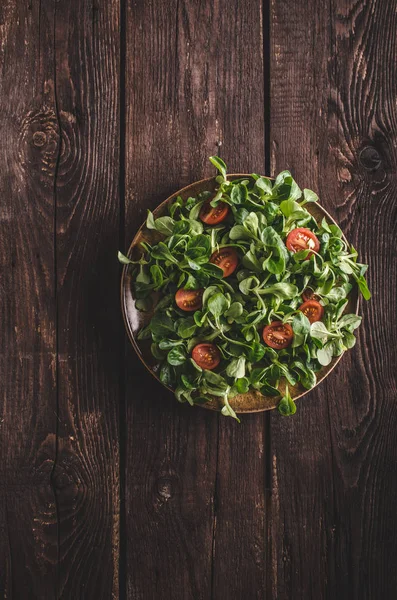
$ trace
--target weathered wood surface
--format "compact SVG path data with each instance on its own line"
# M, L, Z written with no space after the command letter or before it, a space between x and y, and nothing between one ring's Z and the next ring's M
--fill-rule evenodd
M56 231L58 346L58 444L54 480L57 497L59 536L59 599L118 597L120 488L119 483L120 462L119 453L118 419L121 321L119 313L118 271L115 259L120 238L119 157L119 12L119 0L96 0L95 3L80 1L56 3L55 27L56 93L62 140L56 179Z
M0 132L0 249L2 314L0 364L0 596L6 598L180 599L391 600L397 596L395 499L397 494L396 441L396 264L394 248L396 209L397 2L339 0L298 2L158 0L76 0L72 2L5 0L0 7ZM289 420L274 414L245 416L241 426L204 410L181 406L145 371L127 343L120 317L116 248L125 249L147 212L176 189L213 172L206 158L218 152L233 170L264 172L290 168L300 183L317 190L325 207L335 216L370 267L369 278L374 300L362 307L364 318L357 345L323 384L299 402L297 415Z
M126 417L125 421L126 449L125 477L126 589L128 598L151 599L164 598L203 599L211 596L214 523L214 509L217 462L217 416L203 410L186 410L145 371L128 346L126 357ZM209 4L149 1L128 4L126 16L126 69L125 244L129 244L131 235L145 217L147 208L152 208L174 191L201 175L209 175L207 156L217 151L218 136L215 109L215 71L211 67L212 60L202 47L210 47L213 55L212 39L215 34L216 19Z
M214 548L213 567L213 598L219 600L226 598L238 598L263 599L266 593L267 559L266 505L269 493L266 489L267 470L267 425L270 414L244 415L240 428L231 419L219 418ZM221 134L220 156L225 160L231 172L265 172L268 150L265 146L265 121L264 117L265 79L269 74L265 71L264 56L263 7L261 1L244 3L224 1L219 2L219 16L213 42L218 50L213 66L218 73L217 85L214 91L218 106L217 117Z
M372 302L360 304L364 322L358 334L358 345L347 354L326 382L301 401L295 422L283 420L272 414L271 439L273 469L271 530L272 534L272 583L274 598L337 598L356 599L395 598L397 593L397 574L393 566L397 547L394 510L397 491L396 444L396 288L395 283L397 266L392 245L396 229L396 130L397 5L395 1L385 3L333 0L329 3L271 2L271 118L272 170L289 167L298 179L317 190L324 206L333 214L364 261L369 263L369 280L373 295Z
M54 597L57 577L57 538L58 532L56 502L52 481L52 476L56 455L57 403L56 386L56 328L54 234L54 186L59 143L59 128L56 115L54 87L54 57L52 39L53 5L49 9L46 20L40 18L38 2L30 8L26 2L9 1L0 5L0 101L2 142L0 152L0 283L1 287L0 414L0 597L5 598L33 598Z
M118 596L119 528L119 456L118 417L121 320L119 316L118 272L114 260L119 244L119 2L19 2L9 0L1 5L1 101L3 141L1 155L1 275L3 310L1 365L2 408L1 497L1 597L11 598L106 598Z

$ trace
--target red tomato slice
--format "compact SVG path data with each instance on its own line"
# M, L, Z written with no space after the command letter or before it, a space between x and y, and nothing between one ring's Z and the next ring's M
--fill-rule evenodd
M175 297L175 301L177 305L181 310L188 311L195 311L201 308L202 304L203 289L193 290L187 290L182 288L177 291Z
M263 329L263 339L267 345L274 349L283 349L288 347L291 343L293 339L294 334L292 328L289 324L285 324L280 321L273 321Z
M319 298L319 296L313 292L314 291L310 288L306 288L302 293L302 297L305 302L312 299L318 300Z
M286 240L286 246L290 251L295 253L304 250L311 249L318 253L320 247L320 243L318 239L314 233L310 230L306 228L296 228L289 233ZM306 258L309 259L312 255L311 251Z
M203 369L208 370L212 370L218 366L221 359L221 355L219 350L217 346L211 343L200 343L193 348L192 355L193 360Z
M214 253L211 255L210 262L221 268L223 271L223 278L230 276L235 270L238 264L238 257L237 253L234 248L230 247L225 247Z
M220 202L216 207L212 207L210 203L213 199L211 198L205 202L202 207L199 214L201 221L208 225L215 225L220 223L225 220L229 213L229 206L224 202Z
M324 308L317 300L311 299L304 302L299 308L308 319L312 323L319 321L322 319L324 312Z

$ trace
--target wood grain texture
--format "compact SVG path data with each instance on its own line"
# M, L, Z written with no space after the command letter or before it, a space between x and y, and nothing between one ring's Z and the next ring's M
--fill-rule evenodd
M395 499L397 495L396 271L397 119L397 0L276 1L106 0L2 0L0 7L0 279L2 318L0 338L0 597L10 599L252 600L394 600L397 594ZM207 156L219 153L232 171L266 172L271 149L271 174L289 167L300 184L314 189L368 264L373 300L361 308L364 318L356 346L322 385L298 402L298 413L291 419L273 415L244 415L241 425L205 410L180 405L144 369L126 339L121 322L116 252L127 248L146 211L184 185L214 173Z
M268 493L266 489L266 425L270 415L242 415L241 426L231 419L219 418L219 430L216 495L213 578L213 598L221 600L225 598L265 598L267 594L268 559L267 523L266 508ZM230 172L265 172L265 99L263 43L263 23L262 2L251 0L246 3L221 1L216 3L219 17L217 21L217 53L214 59L217 73L216 114L221 137L220 155L225 160Z
M0 330L1 347L0 356L0 597L5 598L51 598L55 596L57 563L57 519L54 493L50 483L55 458L56 406L56 342L54 280L54 186L56 159L59 147L59 131L56 120L54 95L53 16L52 6L42 12L37 2L34 6L12 0L7 0L0 5L0 125L2 141L0 153L0 274L2 324Z
M250 168L264 170L263 78L261 2L250 2L243 10L235 3L218 2L208 3L181 2L160 9L153 3L134 5L128 14L128 24L134 24L134 29L127 32L127 108L136 100L132 110L127 111L127 189L126 224L138 226L143 218L143 199L147 197L152 208L173 189L200 178L209 172L207 157L227 142L231 170ZM175 568L177 580L170 583L165 576L181 559L179 552L189 534L189 520L182 530L177 515L171 513L155 536L156 528L134 548L134 538L143 534L137 528L138 511L142 515L141 502L147 510L155 502L138 489L141 499L131 495L127 500L127 510L131 505L134 511L128 514L129 566L149 555L157 559L159 534L168 557L167 564L152 562L158 576L151 583L147 571L140 568L130 576L128 589L133 597L155 597L161 588L165 598L222 597L243 592L259 598L264 588L264 565L262 560L265 550L264 501L264 419L247 419L249 434L227 421L220 423L218 448L214 417L167 405L166 422L172 424L170 432L164 431L158 442L147 437L143 445L148 461L151 453L167 457L163 470L170 461L167 448L174 428L184 426L179 438L179 450L183 452L192 418L204 432L196 434L195 454L205 458L199 445L204 443L212 458L210 465L201 465L202 475L190 482L188 465L198 457L191 454L174 464L167 478L182 468L189 487L197 480L204 482L199 487L204 506L201 529L203 554L194 565L194 577L186 584L185 570L192 570L190 554L182 559L184 567ZM143 433L141 416L138 430L134 427L128 431L129 444L126 480L140 480L149 469L140 452L133 458ZM262 475L247 481L245 460L252 449L255 453L254 466ZM148 406L148 393L143 400L147 415L156 430L160 404ZM137 395L127 422L134 421L134 412L139 410L137 383L132 380L128 387ZM177 528L180 536L170 554L168 530ZM244 42L249 36L253 36L259 60L251 63L253 47ZM154 39L141 24L149 21L159 34ZM156 489L155 470L146 487ZM166 395L157 384L153 383L155 395ZM215 515L213 509L216 468L218 472L215 496ZM231 445L235 459L230 466ZM201 571L201 584L197 586L197 576ZM238 97L242 89L247 90L243 97ZM156 512L152 507L147 519ZM164 186L170 180L172 187Z
M125 480L126 495L125 502L127 569L126 596L132 599L196 600L210 598L214 515L214 500L217 453L217 416L206 411L181 405L147 373L128 344L126 358L126 404L125 433L127 441ZM126 17L126 200L125 213L126 231L125 248L129 245L134 233L145 217L147 208L153 208L162 200L181 187L213 172L206 158L217 151L218 136L215 111L216 75L212 62L217 25L215 9L212 3L179 2L128 2Z
M55 19L55 40L57 69L56 94L62 141L56 180L56 238L58 333L58 391L59 417L57 458L54 473L59 519L59 598L118 598L119 524L119 444L118 427L120 318L119 306L117 253L119 238L119 1L77 1L70 3L57 3Z
M357 348L344 360L342 375L332 390L339 402L329 402L334 463L335 507L335 562L334 595L356 599L395 598L397 591L397 575L394 569L397 541L389 526L395 519L395 498L397 494L396 371L396 285L397 265L393 242L396 232L397 216L396 191L397 187L396 166L397 129L396 109L397 83L394 75L397 68L397 3L357 2L338 1L332 3L332 60L330 64L331 101L329 107L330 158L338 177L326 181L336 198L337 216L349 237L369 266L369 279L374 299L368 304L363 303L364 326L359 332Z
M396 68L396 3L345 2L336 0L329 4L311 3L299 7L293 2L271 4L271 32L272 46L271 137L273 145L272 169L290 168L301 184L318 190L321 201L340 223L348 238L358 248L361 258L370 263L370 284L374 297L370 304L362 306L364 323L359 333L357 347L350 352L324 384L300 403L295 421L283 421L273 415L271 433L273 464L272 526L273 536L273 595L278 598L376 598L394 598L397 588L394 568L395 540L389 534L396 492L395 375L395 323L396 289L385 282L395 279L396 264L391 243L395 233L396 215L395 190L395 110L396 84L391 74ZM284 77L284 87L276 85Z
M334 497L332 453L327 396L324 386L320 386L297 403L298 410L293 419L283 418L275 411L271 416L271 445L272 479L271 520L272 596L281 600L289 598L319 600L327 597L331 570L334 577ZM300 6L292 1L280 3L273 1L270 6L271 76L270 99L271 174L289 168L301 186L318 191L322 204L333 214L333 197L324 196L324 180L325 158L328 154L327 125L327 106L329 90L328 74L328 62L330 55L330 18L328 5L312 1ZM344 367L340 364L329 377L332 385L340 377Z

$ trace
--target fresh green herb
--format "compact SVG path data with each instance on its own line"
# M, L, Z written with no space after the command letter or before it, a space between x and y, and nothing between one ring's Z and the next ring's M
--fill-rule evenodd
M137 310L152 311L151 323L138 334L139 339L151 340L152 355L160 362L159 376L162 383L175 390L177 401L199 404L218 397L223 405L222 414L239 420L229 400L250 390L258 390L263 394L280 398L278 409L282 415L293 415L297 409L287 386L301 385L307 390L316 385L318 371L356 343L354 332L361 322L361 316L345 313L349 292L355 284L366 300L371 296L365 279L366 265L357 262L357 251L346 243L340 228L324 219L318 224L307 209L308 204L319 201L317 194L307 189L301 190L287 170L281 173L273 180L254 174L249 178L228 180L225 162L215 155L209 159L220 173L216 193L203 192L195 198L175 197L169 208L169 215L157 218L148 210L146 226L157 232L157 244L141 243L142 255L137 261L118 253L119 261L131 269ZM224 202L229 209L220 222L209 224L201 220L200 215L205 202L215 209ZM221 262L211 263L212 254L228 249L235 256L235 271L225 278ZM183 303L176 303L176 291L189 301L195 298L198 303L188 310ZM313 240L299 243L299 231L309 232ZM314 304L305 302L308 290L315 297ZM263 329L270 325L270 337L266 337ZM297 247L291 246L294 235L298 241ZM207 360L214 361L209 371Z
M278 409L280 413L284 416L290 416L296 413L296 405L292 398L291 397L289 391L288 386L287 384L285 393L278 405Z

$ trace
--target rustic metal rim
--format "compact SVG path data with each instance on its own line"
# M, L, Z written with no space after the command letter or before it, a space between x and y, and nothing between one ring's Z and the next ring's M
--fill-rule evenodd
M125 282L129 265L123 265L120 287L122 312L124 324L130 341L139 359L148 371L160 384L174 394L174 389L164 384L150 366L144 359L139 346L131 329L127 314L125 292ZM172 194L157 206L154 210L160 209L169 203L177 196L191 188L213 181L216 177L210 177L192 183L180 189ZM335 368L343 357L345 352L335 358L335 362L325 375L311 388L302 392L293 398L294 402L306 395L313 390L324 381ZM236 410L237 414L244 414L257 413L274 410L275 406L270 407L266 406L258 409ZM132 250L136 245L137 240L146 225L145 220L137 231L129 247L127 254L129 258ZM231 178L252 178L252 174L236 173L238 174L227 174ZM215 412L219 412L218 408L209 404L195 405ZM335 220L321 204L318 204L327 218L335 224ZM355 314L358 314L359 304L359 295L357 295L357 299L355 307ZM343 240L348 244L348 242L342 231ZM274 178L266 176L268 179L273 180Z

